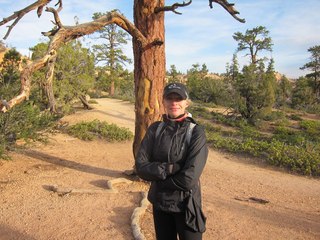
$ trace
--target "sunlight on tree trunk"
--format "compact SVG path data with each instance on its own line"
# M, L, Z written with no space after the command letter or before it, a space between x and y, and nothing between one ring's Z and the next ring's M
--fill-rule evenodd
M136 99L135 106L136 117L135 126L135 137L133 147L133 151L135 156L139 148L140 143L151 123L160 119L163 112L162 101L162 92L165 81L165 40L164 15L167 11L179 14L176 10L177 8L189 6L192 2L175 3L171 6L165 6L165 0L134 0L134 25L116 10L107 13L94 21L83 24L76 24L76 26L64 26L61 21L58 14L62 8L62 0L58 0L58 9L46 8L46 11L53 13L55 21L55 28L50 31L42 34L52 37L46 54L42 58L26 66L21 75L21 90L19 95L15 97L5 104L0 103L0 111L4 112L28 98L30 94L31 82L31 76L33 72L47 65L51 58L53 51L56 52L62 44L86 35L88 35L100 30L105 26L115 24L130 34L133 38L134 67L135 89L135 95ZM13 20L15 20L8 28L5 38L24 15L36 9L39 17L40 17L44 8L51 1L45 0L39 0L23 9L14 13L0 22L1 26ZM216 3L220 5L236 19L241 22L246 22L238 17L239 12L234 8L234 4L230 3L226 0L209 0L209 5L212 9L212 3Z
M133 147L134 155L136 155L142 139L145 134L146 130L151 123L160 119L163 112L161 101L162 101L162 90L164 86L165 76L165 48L164 44L141 48L139 43L133 39L134 59L135 98L136 96L135 109L136 118L135 129L135 137ZM135 0L134 7L136 10L134 16L135 25L150 42L158 39L164 42L164 13L162 12L155 14L154 9L155 7L164 5L164 0L157 1L151 0L146 1L142 4L141 0Z

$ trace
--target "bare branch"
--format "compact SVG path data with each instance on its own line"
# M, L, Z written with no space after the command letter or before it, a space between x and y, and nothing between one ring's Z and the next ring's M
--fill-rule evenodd
M190 1L186 3L184 1L182 4L178 3L173 4L172 6L156 7L154 11L156 13L158 13L162 11L171 11L177 14L181 15L181 13L176 11L176 9L180 7L184 7L190 5L192 2L192 0L188 0Z
M61 22L60 18L58 14L58 11L53 8L48 8L47 6L46 11L48 12L52 12L54 16L55 21L55 25L59 27L57 28L62 28L63 26Z
M14 106L20 103L29 98L31 87L31 77L33 72L39 69L44 66L45 66L47 60L50 56L51 55L47 56L46 56L39 60L32 63L29 63L22 71L20 77L21 83L21 87L20 94L9 101L7 102L2 100L0 103L0 112L5 112L12 108Z
M51 37L47 52L42 58L28 64L22 71L20 77L21 83L21 87L20 94L9 101L0 101L0 112L5 112L14 106L22 102L28 98L30 94L31 84L31 77L34 72L39 69L47 65L51 62L53 62L57 51L61 45L70 41L78 38L82 36L90 34L100 29L105 26L113 23L124 29L126 31L133 37L141 43L141 47L146 48L151 46L160 45L164 43L158 39L151 41L153 42L148 42L141 32L127 19L121 14L115 11L110 12L107 14L91 22L80 24L73 26L63 26L61 23L56 10L52 11L55 15L56 28L44 34Z
M245 19L241 19L236 15L240 13L234 8L234 4L232 3L228 3L228 1L226 0L209 0L209 4L210 8L213 8L213 2L214 2L220 5L231 14L234 18L240 22L244 23L245 21Z
M101 18L97 19L97 20L101 19L101 20L104 20L104 18L110 19L110 23L114 23L129 33L132 37L137 39L141 44L141 46L142 48L146 46L148 43L146 38L145 37L138 28L123 15L116 11L112 11L107 15L102 17L102 19Z
M60 12L61 11L63 7L62 0L58 0L57 4L54 5L57 6L59 5L58 9L55 11Z
M8 30L6 34L3 39L7 39L10 33L13 28L20 20L24 15L36 9L37 9L37 14L39 18L42 14L44 6L45 6L51 2L51 0L39 0L37 1L23 9L13 13L12 15L6 18L2 18L4 19L0 22L0 26L4 25L9 22L15 20L9 27L8 25ZM58 13L62 8L62 0L58 0L57 6L59 3L59 8L57 9Z
M14 26L16 25L23 16L25 14L18 16L17 17L15 21L14 21L12 25L8 26L8 30L6 34L3 39L6 40Z

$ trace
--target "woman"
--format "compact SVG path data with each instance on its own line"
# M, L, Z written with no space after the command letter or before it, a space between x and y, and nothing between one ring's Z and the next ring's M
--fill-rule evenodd
M205 218L201 209L201 195L199 179L205 165L207 158L208 152L204 130L198 125L186 110L189 105L189 100L186 88L182 83L171 83L166 86L163 93L163 103L166 113L163 117L163 123L159 122L155 122L149 127L141 145L135 161L137 174L143 179L151 182L148 197L153 206L153 214L155 229L157 240L176 240L178 235L180 240L202 240L202 234L205 230Z

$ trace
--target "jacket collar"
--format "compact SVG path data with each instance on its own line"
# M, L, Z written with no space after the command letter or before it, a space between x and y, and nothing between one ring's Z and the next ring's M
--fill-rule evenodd
M170 123L174 125L175 124L186 122L191 122L195 123L195 121L192 117L192 114L187 112L188 113L186 113L182 116L177 119L171 119L166 115L168 114L164 114L162 115L163 121L170 124Z

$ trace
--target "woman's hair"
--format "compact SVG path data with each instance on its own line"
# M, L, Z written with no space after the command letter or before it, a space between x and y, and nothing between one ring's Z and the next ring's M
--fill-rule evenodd
M190 107L193 103L191 99L189 98L187 99L186 100L188 104L188 107Z

